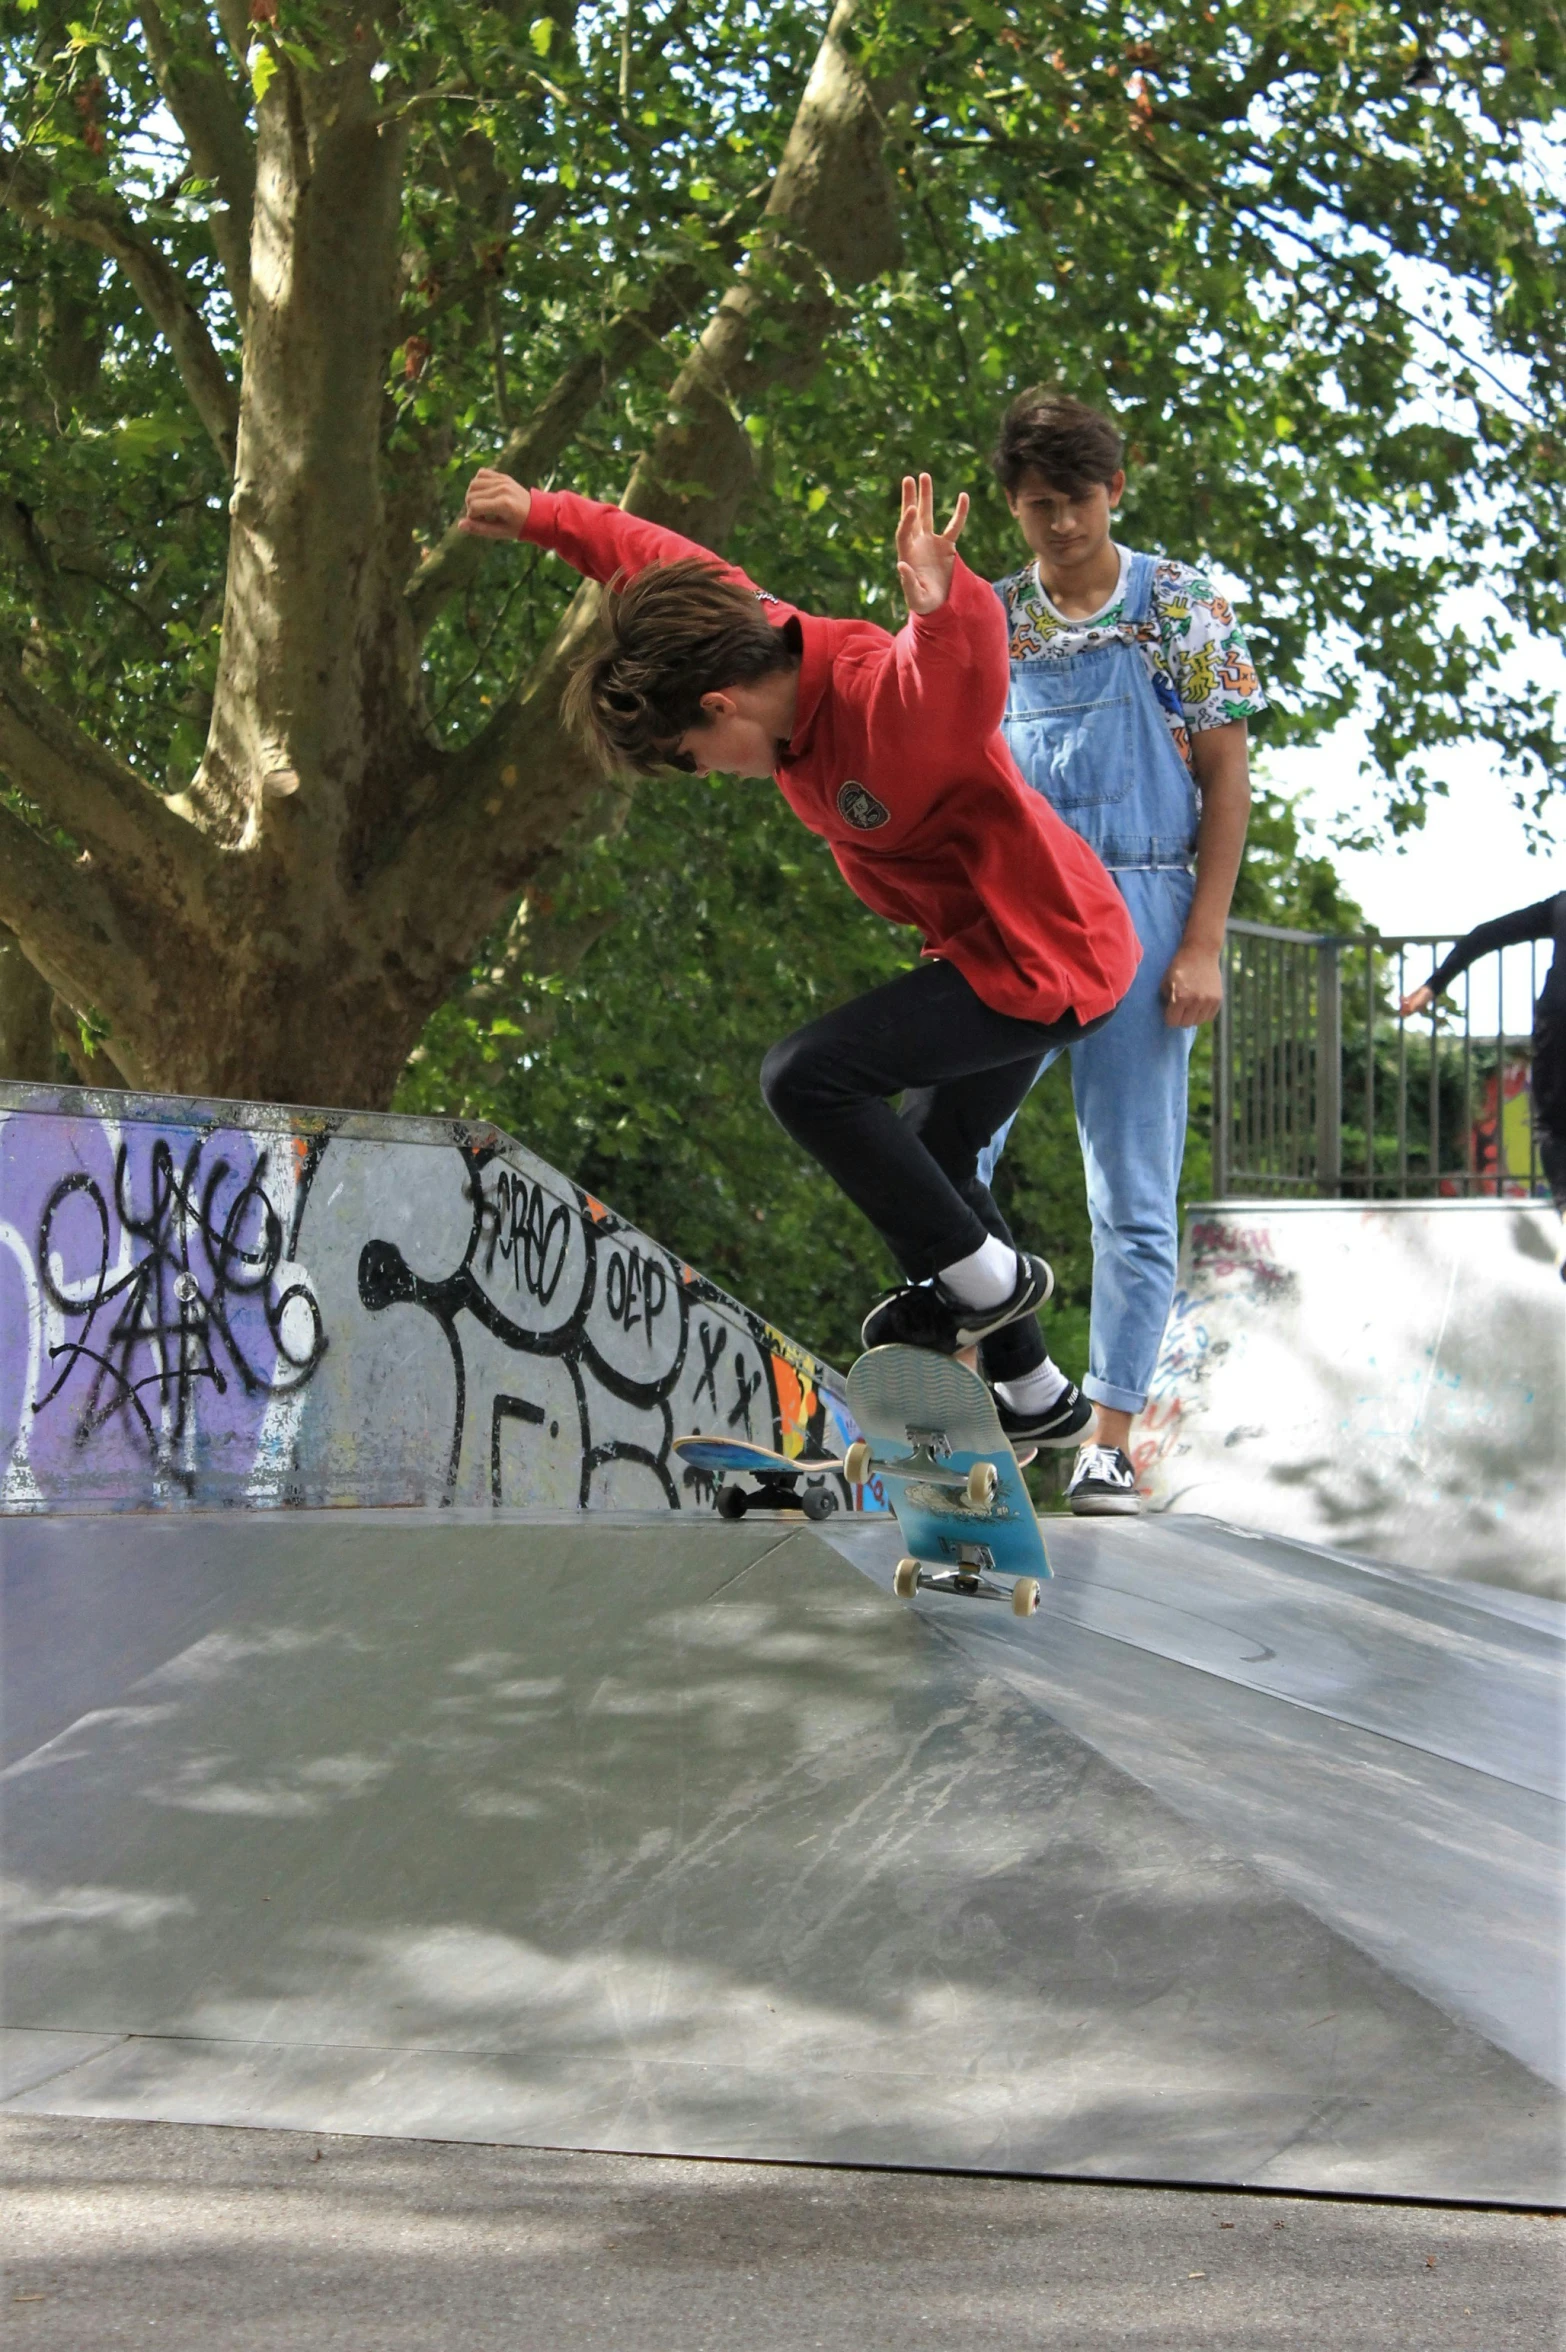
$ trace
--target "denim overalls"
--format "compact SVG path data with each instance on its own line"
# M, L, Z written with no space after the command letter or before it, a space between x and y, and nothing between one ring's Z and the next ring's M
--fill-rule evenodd
M1120 638L1072 657L1013 660L1004 734L1024 779L1098 852L1125 899L1144 953L1132 986L1109 1022L1069 1049L1074 1103L1084 1162L1094 1250L1089 1370L1082 1389L1095 1403L1135 1414L1146 1400L1173 1292L1178 1248L1176 1198L1185 1140L1188 1066L1195 1030L1167 1027L1158 989L1180 942L1193 895L1198 799L1136 642ZM1155 557L1131 555L1123 617L1132 628L1151 617ZM988 1185L1010 1129L1007 1122L980 1157L978 1176ZM1040 1076L1058 1056L1059 1048L1040 1063Z

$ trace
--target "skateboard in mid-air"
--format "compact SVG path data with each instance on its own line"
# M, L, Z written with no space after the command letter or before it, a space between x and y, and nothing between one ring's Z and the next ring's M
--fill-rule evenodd
M822 1457L789 1457L748 1441L708 1435L675 1437L672 1449L688 1465L723 1479L716 1492L715 1505L720 1518L738 1521L750 1510L800 1510L814 1522L831 1516L839 1508L837 1495L826 1485L802 1485L802 1481L843 1472L840 1459ZM757 1483L753 1491L732 1483L737 1473L753 1477Z
M880 1479L907 1549L894 1574L894 1592L906 1600L921 1589L1009 1601L1016 1616L1030 1616L1039 1606L1041 1579L1052 1575L1039 1522L1023 1481L1018 1457L1001 1429L990 1392L978 1373L952 1357L902 1345L884 1345L862 1354L846 1378L847 1403L863 1435L844 1455L844 1474L852 1485ZM997 1574L1013 1578L1009 1587L995 1581Z

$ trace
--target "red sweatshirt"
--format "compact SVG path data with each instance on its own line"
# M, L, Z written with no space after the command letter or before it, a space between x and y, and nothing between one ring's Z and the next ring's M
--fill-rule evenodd
M994 592L957 559L947 603L931 616L913 616L894 638L873 622L818 619L764 595L741 571L681 536L569 492L534 491L525 536L598 582L695 555L760 597L775 624L797 623L802 653L794 733L776 771L777 786L805 825L826 840L849 887L875 912L922 932L927 954L954 962L984 1003L1003 1014L1047 1025L1071 1009L1085 1022L1112 1010L1131 983L1141 952L1123 900L1097 856L1021 778L999 732L1010 683L1005 619Z

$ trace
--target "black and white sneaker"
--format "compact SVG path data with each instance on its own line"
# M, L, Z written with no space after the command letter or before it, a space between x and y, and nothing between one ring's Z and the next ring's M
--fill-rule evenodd
M1063 1448L1076 1445L1082 1431L1093 1419L1093 1407L1074 1384L1067 1382L1059 1396L1047 1408L1031 1411L1016 1411L997 1394L995 1398L996 1409L1002 1431L1015 1448L1029 1444L1042 1448Z
M1072 1513L1083 1516L1118 1515L1139 1515L1141 1506L1134 1467L1123 1449L1090 1443L1082 1445L1065 1495Z
M1040 1256L1018 1251L1018 1277L1011 1297L991 1309L973 1309L956 1300L939 1281L901 1286L883 1295L864 1318L861 1335L865 1349L893 1343L922 1347L949 1354L978 1343L1008 1325L1038 1310L1053 1293L1053 1270Z

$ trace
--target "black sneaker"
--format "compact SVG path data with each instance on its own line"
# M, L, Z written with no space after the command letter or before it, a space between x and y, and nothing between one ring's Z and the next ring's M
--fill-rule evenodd
M998 1394L994 1400L1002 1432L1015 1447L1029 1444L1044 1448L1063 1448L1076 1444L1082 1431L1093 1419L1093 1407L1076 1386L1068 1382L1054 1402L1039 1411L1014 1411Z
M1072 1513L1083 1516L1139 1515L1141 1508L1134 1467L1124 1450L1087 1443L1079 1449L1077 1460L1065 1494Z
M939 1281L902 1286L885 1294L864 1318L861 1335L865 1349L890 1343L924 1347L948 1354L975 1345L1007 1325L1034 1312L1047 1301L1053 1290L1052 1268L1038 1255L1018 1252L1018 1278L1011 1297L994 1308L972 1309L955 1300Z
M901 1344L928 1349L945 1354L955 1354L960 1343L956 1336L957 1320L954 1308L935 1282L900 1286L881 1295L862 1321L861 1338L865 1349L886 1344Z

